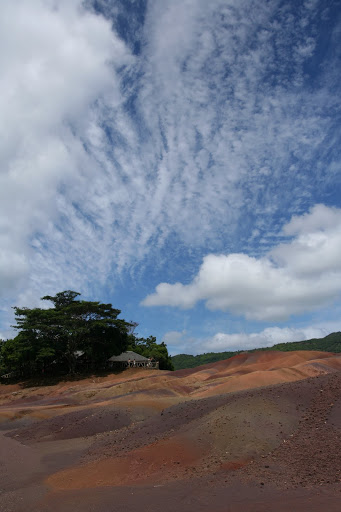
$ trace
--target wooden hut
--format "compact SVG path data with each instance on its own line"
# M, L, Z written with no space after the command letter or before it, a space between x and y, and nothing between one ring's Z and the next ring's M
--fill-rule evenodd
M159 362L149 358L140 355L132 351L128 351L124 352L117 356L113 356L108 359L108 363L109 367L114 368L138 368L159 369Z

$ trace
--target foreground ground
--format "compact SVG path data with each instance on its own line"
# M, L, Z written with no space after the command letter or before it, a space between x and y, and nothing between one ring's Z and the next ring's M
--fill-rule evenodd
M0 386L0 512L75 512L146 511L209 512L318 511L339 511L341 499L341 357L326 353L306 352L267 352L239 355L231 359L193 369L174 372L132 369L120 374L45 387Z

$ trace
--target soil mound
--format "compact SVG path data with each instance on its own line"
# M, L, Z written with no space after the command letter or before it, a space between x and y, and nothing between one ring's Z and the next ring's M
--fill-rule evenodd
M19 442L41 442L51 440L59 440L77 438L91 436L99 433L106 432L115 431L127 426L131 423L131 416L127 410L122 410L116 407L93 407L60 414L58 416L43 420L33 426L29 426L26 428L20 428L11 432L11 437L15 437Z
M5 456L0 467L3 483L0 499L0 509L9 512L29 512L34 510L56 512L78 509L95 512L112 509L132 512L141 508L169 511L176 507L181 512L220 512L230 505L230 510L244 512L273 510L286 511L281 507L284 495L292 510L312 511L323 510L338 511L341 486L341 357L327 353L302 351L294 353L264 352L238 355L231 359L189 370L173 372L134 370L111 376L41 388L18 388L2 395L3 404L0 409L0 447Z
M48 484L57 489L76 489L101 486L138 485L151 481L158 484L173 480L230 472L242 467L247 467L253 460L261 458L278 447L299 428L300 420L309 408L320 384L313 378L293 384L287 384L188 401L174 406L140 424L134 424L122 431L116 432L99 439L93 444L81 467L64 471L49 478Z
M317 387L315 383L315 393L310 405L300 420L298 428L275 449L261 460L256 461L246 469L245 473L250 477L257 478L264 482L272 483L285 488L301 486L309 487L340 483L341 479L341 399L341 377L339 372L319 379Z

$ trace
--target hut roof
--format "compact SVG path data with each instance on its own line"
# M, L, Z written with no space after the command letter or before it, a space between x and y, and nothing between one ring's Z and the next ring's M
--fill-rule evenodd
M108 361L115 362L128 362L129 358L132 362L135 358L135 361L146 361L149 359L145 357L132 351L126 351L128 352L124 352L117 356L113 356L108 359Z

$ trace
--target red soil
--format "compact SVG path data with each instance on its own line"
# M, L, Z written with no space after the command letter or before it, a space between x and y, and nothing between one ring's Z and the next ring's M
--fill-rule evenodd
M127 449L128 454L93 462L52 475L47 481L48 485L60 490L94 487L138 485L151 483L158 484L178 478L180 473L184 474L187 468L191 468L201 458L203 454L199 447L192 443L187 439L174 438L162 440L140 448L132 450Z
M341 434L341 357L319 352L303 352L289 353L264 352L238 355L232 359L189 370L170 372L130 370L122 374L47 387L28 389L0 386L0 398L3 404L0 408L0 447L2 451L0 507L1 512L63 512L81 510L85 512L155 510L189 512L194 510L206 512L290 510L339 510ZM283 495L290 505L284 508Z

